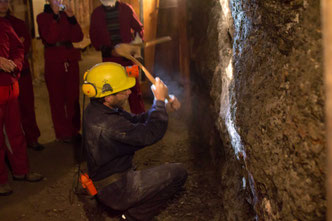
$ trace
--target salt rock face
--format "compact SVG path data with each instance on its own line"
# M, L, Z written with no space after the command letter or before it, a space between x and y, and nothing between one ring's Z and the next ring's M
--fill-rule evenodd
M191 75L196 96L197 108L194 113L196 121L202 122L200 130L206 142L210 144L209 150L210 156L218 167L219 186L225 210L223 220L251 220L257 217L261 220L324 220L326 207L325 176L326 151L324 106L325 102L322 57L322 42L320 18L320 2L313 0L289 0L277 1L271 0L259 1L255 0L235 1L203 1L193 0L188 2L189 19L188 23L191 46Z

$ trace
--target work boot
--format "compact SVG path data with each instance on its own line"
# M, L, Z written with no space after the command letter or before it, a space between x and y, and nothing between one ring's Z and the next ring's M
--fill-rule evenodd
M37 182L42 181L44 177L41 174L33 172L29 172L28 174L22 175L13 175L13 180L20 181Z
M0 196L7 196L13 193L13 192L9 184L7 183L3 184L0 184Z
M37 142L33 143L26 145L29 146L27 147L36 151L42 151L45 147L39 143Z

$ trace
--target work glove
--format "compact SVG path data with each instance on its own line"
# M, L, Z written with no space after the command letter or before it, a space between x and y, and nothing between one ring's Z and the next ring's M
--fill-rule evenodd
M167 100L166 98L166 111L169 112L178 111L176 110L180 109L181 105L180 101L173 95L169 95L169 98L171 99Z
M136 58L142 58L141 55L141 47L136 45L128 44L124 43L120 43L115 46L113 51L112 52L113 55L116 56L122 56L128 58L130 56L132 56Z
M131 40L131 44L138 45L142 44L143 42L142 38L140 37L139 33L136 33L135 39L132 41Z

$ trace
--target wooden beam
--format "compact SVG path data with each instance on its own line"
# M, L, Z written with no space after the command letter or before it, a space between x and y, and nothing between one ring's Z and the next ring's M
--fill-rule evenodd
M152 40L156 38L157 27L158 13L159 1L155 0L145 0L143 1L144 31L144 41L148 41ZM152 47L144 49L144 60L146 68L152 72L153 73L155 51L155 47Z
M332 221L332 43L331 45L332 39L332 0L321 0L322 5L323 25L324 55L325 73L326 98L326 112L327 132L326 137L327 135L327 144L328 150L327 161L328 165L327 180L327 198L328 202L327 209L327 220Z

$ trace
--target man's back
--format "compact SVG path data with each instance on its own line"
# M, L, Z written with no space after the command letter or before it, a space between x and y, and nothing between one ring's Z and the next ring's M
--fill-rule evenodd
M87 158L90 177L94 180L99 180L118 172L122 172L132 167L132 161L135 151L152 144L160 140L166 132L168 120L164 102L158 100L149 111L140 115L133 115L121 109L112 109L93 99L85 111L84 123L85 143L85 147L87 151Z

